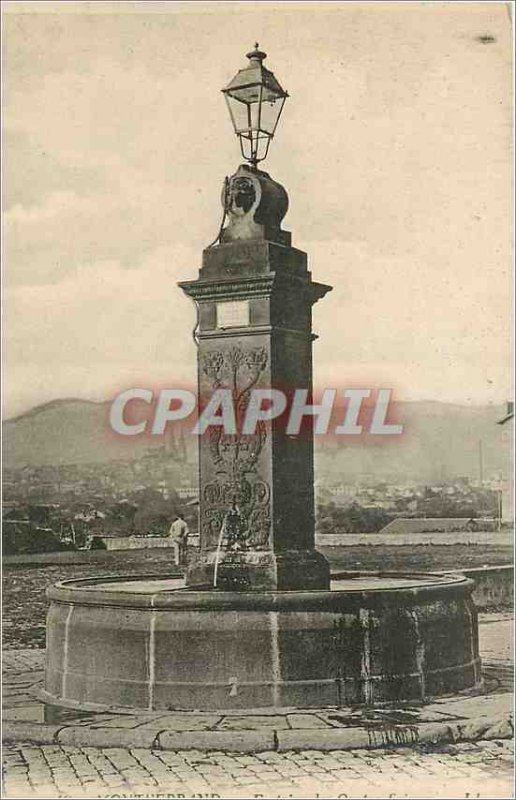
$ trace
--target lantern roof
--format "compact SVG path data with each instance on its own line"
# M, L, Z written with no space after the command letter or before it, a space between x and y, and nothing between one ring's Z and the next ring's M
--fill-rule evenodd
M255 91L255 87L263 87L261 98L265 101L282 97L287 97L288 93L283 89L273 73L264 66L263 62L267 54L259 49L258 43L256 43L255 49L247 54L250 63L239 72L222 91L243 102L256 102L259 98L259 93Z

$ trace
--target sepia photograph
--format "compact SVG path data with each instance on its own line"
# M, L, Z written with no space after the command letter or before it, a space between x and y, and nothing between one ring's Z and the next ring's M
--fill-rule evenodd
M514 798L514 2L273 0L4 0L2 7L2 798L156 798L175 799Z

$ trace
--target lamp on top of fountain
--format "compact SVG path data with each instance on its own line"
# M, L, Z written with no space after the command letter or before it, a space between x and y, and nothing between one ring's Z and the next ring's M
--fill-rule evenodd
M259 49L259 43L255 43L255 49L247 54L250 63L237 74L223 90L235 132L240 141L242 156L254 167L267 157L270 143L274 135L288 94L282 87L272 72L265 67L263 63L267 54Z

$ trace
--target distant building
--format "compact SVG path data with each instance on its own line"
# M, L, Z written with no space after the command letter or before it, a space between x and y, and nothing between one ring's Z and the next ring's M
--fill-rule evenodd
M178 496L182 499L187 499L196 498L198 495L198 487L178 487L177 492Z
M474 519L466 517L460 518L408 518L398 517L386 525L380 532L383 534L413 534L433 532L484 531L492 531L496 530L497 524L495 519Z

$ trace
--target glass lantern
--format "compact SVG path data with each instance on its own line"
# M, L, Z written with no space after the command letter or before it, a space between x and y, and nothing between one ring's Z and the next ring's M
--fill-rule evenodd
M239 137L242 155L254 167L266 158L271 140L274 135L288 93L281 86L273 74L262 64L267 54L258 49L257 43L254 50L247 54L250 63L237 74L223 91L236 135Z

